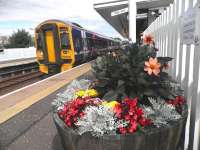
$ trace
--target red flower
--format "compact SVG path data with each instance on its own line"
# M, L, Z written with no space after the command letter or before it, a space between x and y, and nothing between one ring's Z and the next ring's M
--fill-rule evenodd
M176 108L177 112L182 113L183 107L182 107L185 102L184 97L182 96L178 96L174 99L170 100L167 101L167 103L172 105Z
M150 119L146 119L146 121L145 125L147 126L152 124L152 120Z
M70 119L68 120L69 119L65 119L65 122L68 127L71 127L72 125Z
M120 133L124 134L127 133L133 133L137 131L137 128L138 124L142 124L140 125L145 126L150 125L150 121L143 117L144 111L143 113L143 109L137 106L138 98L131 99L127 97L122 101L122 103L117 104L114 108L116 115L118 119L123 119L130 122L128 123L127 127L125 127L119 126L118 128Z
M121 104L116 104L114 108L114 112L116 113L117 117L121 117L122 109Z
M86 106L89 105L96 105L94 101L95 101L95 100L89 97L85 98L78 98L70 102L68 102L64 105L63 109L58 112L59 117L63 120L64 120L65 124L69 127L76 127L75 123L77 122L79 117L82 118L84 115L83 111Z
M79 116L81 117L79 118L83 118L85 114L84 112L80 112Z
M135 128L128 128L129 133L133 133L137 130Z
M77 116L76 118L75 116L73 119L74 122L77 122L78 120Z
M126 119L127 121L131 119L130 115L126 115L125 117L125 121Z
M176 100L179 105L183 105L185 101L183 96L178 96L177 95Z
M130 127L129 127L128 131L131 133L135 132L137 128L137 123L135 121L131 121L130 123Z
M154 41L153 40L153 36L149 34L147 35L145 35L143 41L144 43L150 45L151 43L152 45Z
M169 63L165 63L164 62L163 67L165 70L169 69L170 66Z
M144 118L142 118L138 121L141 126L145 126L146 124L146 119Z
M137 120L138 119L138 115L134 114L132 117L132 120Z
M127 133L127 132L126 128L122 127L120 127L119 130L120 133L123 134Z
M143 114L143 109L142 108L138 108L136 111L136 113L138 116L142 116L144 113Z
M137 106L138 98L137 97L133 99L129 99L127 98L123 101L130 106L132 108L136 107Z
M170 104L175 105L173 106L183 105L185 101L183 96L178 96L173 100L168 100L167 103Z

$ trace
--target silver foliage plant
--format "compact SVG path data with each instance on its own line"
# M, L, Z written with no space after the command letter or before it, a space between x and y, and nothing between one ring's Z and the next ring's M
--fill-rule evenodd
M85 115L81 120L80 118L76 124L78 126L78 130L77 130L80 135L87 132L91 132L92 135L97 137L101 136L105 134L116 134L116 131L119 125L123 127L126 127L128 124L129 123L123 120L117 121L117 117L116 119L114 112L109 108L101 105L99 106L89 106L84 110L85 114Z
M165 102L165 101L159 98L158 99L148 98L152 105L152 107L149 107L143 106L144 113L145 117L151 119L155 126L156 125L158 127L168 124L169 121L173 121L181 118L181 115L176 111L174 106Z
M75 96L75 92L79 90L84 90L88 89L91 84L91 81L89 80L83 79L79 79L81 80L74 80L67 86L65 91L61 93L57 94L57 95L56 99L52 102L52 104L55 109L55 110L59 110L63 108L64 104L65 103L72 100L76 98Z

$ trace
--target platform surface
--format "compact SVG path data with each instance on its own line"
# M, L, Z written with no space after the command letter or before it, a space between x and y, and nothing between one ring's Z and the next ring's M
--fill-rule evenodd
M51 103L56 97L56 95L66 89L67 84L71 82L73 79L80 78L84 78L89 79L91 75L90 71L91 67L90 63L87 63L80 66L74 68L70 70L57 75L51 77L32 85L22 89L6 95L0 97L0 150L63 150L60 141L58 134L52 119L52 107Z
M28 64L36 62L36 58L34 56L33 58L29 58L19 59L14 60L4 61L0 62L0 69L3 68L15 66L26 64Z

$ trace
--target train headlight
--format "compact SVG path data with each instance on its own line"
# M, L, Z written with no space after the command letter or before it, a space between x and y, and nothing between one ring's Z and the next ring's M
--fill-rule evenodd
M64 54L67 54L67 50L62 50L63 55Z
M61 53L61 59L67 59L68 55L68 51L66 50L62 50Z
M40 60L44 59L44 55L43 52L38 50L37 53L37 58Z

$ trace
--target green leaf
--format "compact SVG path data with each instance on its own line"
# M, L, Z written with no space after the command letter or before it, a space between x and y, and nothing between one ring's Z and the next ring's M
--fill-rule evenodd
M118 96L118 93L115 92L117 91L111 90L110 91L106 93L103 97L103 99L108 101L117 100Z
M174 60L172 59L174 58L168 57L157 57L157 58L159 62L164 62L162 63L167 62Z
M160 88L156 90L157 92L162 98L167 99L174 99L175 97L169 90L161 88Z
M143 94L147 96L155 96L156 95L155 90L154 88L154 90L149 88L143 90Z

